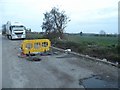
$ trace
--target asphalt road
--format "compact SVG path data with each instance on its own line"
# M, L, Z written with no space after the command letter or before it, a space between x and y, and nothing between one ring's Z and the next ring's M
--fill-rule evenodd
M79 57L64 53L57 52L59 53L47 56L41 56L39 57L43 60L37 62L27 61L27 60L23 58L20 58L16 55L20 53L19 49L20 47L20 42L21 44L22 40L9 40L3 36L2 37L2 88L83 88L86 86L81 83L82 79L83 80L91 78L93 76L99 75L101 78L107 82L110 82L114 84L109 84L108 87L116 87L118 83L117 81L118 79L118 75L117 68L110 65L108 65L96 62L91 61L84 58Z

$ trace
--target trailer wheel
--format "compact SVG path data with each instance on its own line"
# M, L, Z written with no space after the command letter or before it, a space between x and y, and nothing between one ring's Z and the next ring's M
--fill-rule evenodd
M10 40L12 40L12 36L10 36Z
M12 40L12 36L10 34L8 38L8 39Z
M9 35L7 35L8 40L9 39Z

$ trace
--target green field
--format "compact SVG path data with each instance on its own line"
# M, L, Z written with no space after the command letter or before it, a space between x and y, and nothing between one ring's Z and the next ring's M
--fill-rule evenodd
M105 46L109 46L116 45L118 42L118 38L117 37L113 37L101 36L87 36L73 35L67 35L68 42L69 41L70 41L78 43L90 44L94 45Z

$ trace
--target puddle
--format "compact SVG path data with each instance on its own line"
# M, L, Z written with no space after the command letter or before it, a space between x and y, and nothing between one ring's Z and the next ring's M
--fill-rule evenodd
M81 81L80 80L80 84L81 84L86 88L117 88L117 83L112 82L108 82L101 79L100 76L96 76L94 77L90 77L92 78L85 79Z

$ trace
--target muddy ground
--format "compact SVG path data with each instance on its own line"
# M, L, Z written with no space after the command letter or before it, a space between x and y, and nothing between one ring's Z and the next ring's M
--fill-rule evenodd
M39 56L41 59L41 61L29 61L24 58L20 58L17 56L20 52L20 45L22 41L23 40L9 40L3 36L2 37L2 88L117 88L118 86L118 68L115 67L110 65L107 65L103 63L97 62L84 58L61 52L54 50L52 50L52 54L50 55L44 56L39 55Z

